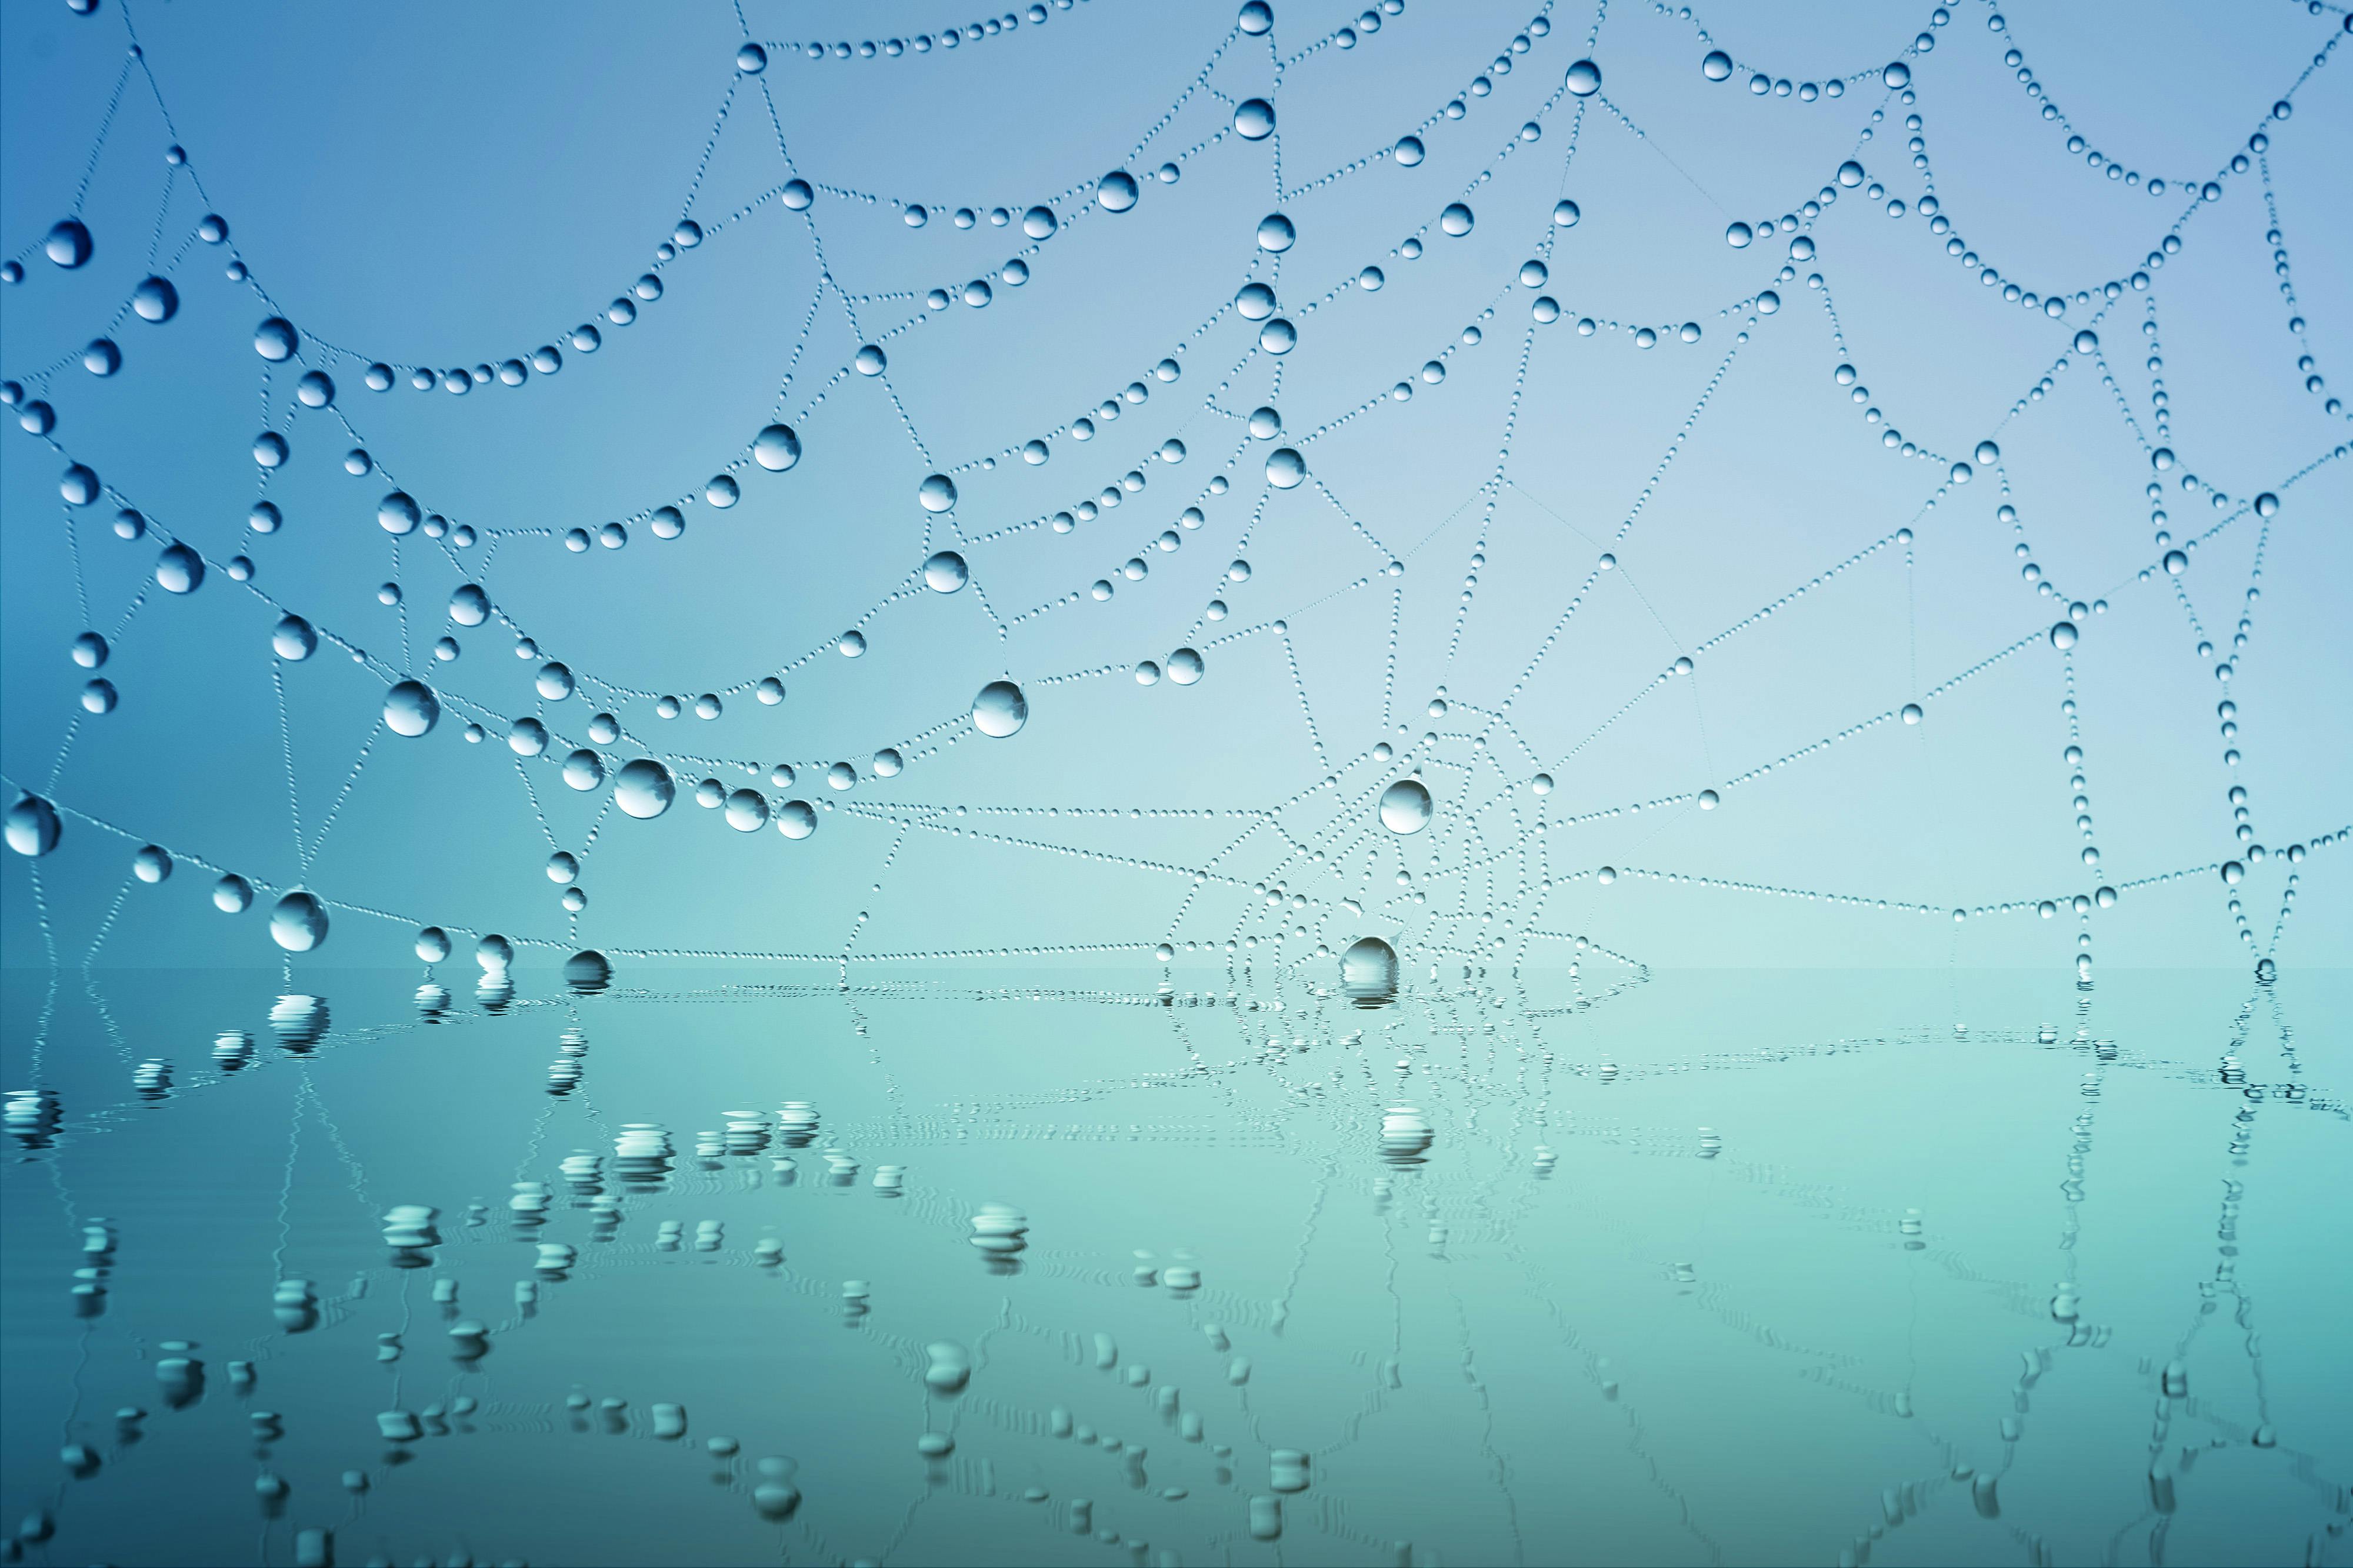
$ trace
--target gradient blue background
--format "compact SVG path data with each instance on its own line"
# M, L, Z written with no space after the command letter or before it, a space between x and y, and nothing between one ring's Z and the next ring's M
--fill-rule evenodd
M1271 49L1220 4L1090 0L949 52L813 61L797 45L971 21L919 6L132 6L171 127L134 70L80 206L98 248L69 274L37 253L75 202L129 36L122 4L0 5L0 373L56 405L58 446L0 426L0 773L69 809L37 863L0 854L0 1051L12 1110L57 1095L55 1132L21 1119L0 1181L0 1519L50 1518L33 1561L282 1562L331 1528L340 1562L2343 1562L2352 142L2342 10L2020 4L1551 9L1549 35L1511 52L1530 15L1418 0L1345 49L1355 7L1281 0ZM496 731L470 746L462 720L536 712L581 744L608 704L630 738L607 764L651 753L677 770L680 803L651 823L558 783L551 756L519 766ZM283 423L298 365L263 378L235 255L335 376L267 489L288 525L247 531L255 434ZM2183 245L2071 346L1953 260L1915 208L1926 180L1967 243L2024 289L2093 288ZM198 593L156 592L156 543L60 505L66 452L215 563ZM468 367L603 330L559 374L459 396L364 387L367 360ZM678 1151L600 1231L557 1163L658 1123ZM765 1154L696 1155L729 1107L814 1101L825 1130L788 1184ZM813 837L733 833L686 793L790 763ZM284 956L199 859L281 889L300 879L334 905L326 947ZM447 623L449 593L485 584L504 618L586 677L640 694L541 704L512 631ZM2268 531L2239 516L2178 580L2142 493L2160 374L2179 466L2158 477L2178 538L2282 498ZM1911 205L1848 191L1778 284L1789 237L1725 243L1813 196L1849 155ZM1062 229L982 309L926 310L1027 243L985 213L1050 202ZM2040 571L2105 609L2063 658L1995 507L2018 506ZM698 499L776 417L806 455L725 511ZM1270 493L1238 416L1278 405L1317 483ZM1395 942L1407 985L1361 1010L1330 994L1345 943ZM363 648L281 667L254 588ZM1246 1528L1275 1449L1314 1456L1278 1543ZM375 523L395 481L483 541L464 552ZM390 674L417 674L445 700L430 735L375 732ZM1253 276L1276 285L1299 345L1278 362L1229 306ZM2110 182L2000 61L2010 47L2104 154L2170 187ZM74 636L106 631L121 707L79 718ZM1093 441L1010 458L1132 382L1152 389ZM163 327L121 312L153 238L183 299ZM394 1204L440 1210L431 1272L390 1267ZM153 1363L192 1340L213 1373L202 1402L164 1410ZM1029 1216L1017 1276L965 1245L988 1202ZM663 296L604 323L682 215L711 236L659 269ZM806 1500L787 1524L753 1506L757 1458L790 1457ZM1067 535L1029 525L1139 471L1143 492ZM1398 838L1374 800L1419 763L1430 828ZM1006 740L971 732L984 682L1009 678L1030 718ZM1052 1411L1149 1448L1149 1487L1124 1459L1049 1433ZM182 247L206 205L162 150L176 138L231 230L228 247ZM417 1444L381 1441L375 1415L480 1402ZM1588 52L1602 96L1513 140ZM467 946L499 931L523 943L512 992L478 979ZM98 1317L75 1315L86 1226L111 1226ZM1752 69L1851 79L1813 104L1746 89ZM575 994L554 967L594 945L617 957L616 987ZM910 589L928 551L963 535L972 584ZM970 1390L923 1385L926 1345L973 1349ZM2309 346L2288 331L2254 132ZM2097 872L2063 761L2073 689ZM727 692L723 717L660 720L652 695ZM1435 1142L1420 1164L1384 1152L1399 1104ZM580 855L586 911L569 919L543 865ZM1198 1265L1198 1295L1136 1287L1138 1264ZM1890 452L1833 370L1931 457ZM1204 679L1141 686L1131 669L1204 651ZM567 552L565 530L629 521L626 549ZM1279 135L1228 132L1234 100L1278 103ZM290 1333L280 1281L311 1281L322 1321ZM588 1042L572 1092L546 1092L564 1030ZM2115 907L2038 920L2031 905L2121 887ZM446 1321L487 1325L492 1353L451 1361ZM1090 205L1124 165L1145 180L1133 211ZM549 1184L544 1229L516 1223L513 1184ZM1278 268L1254 248L1278 206L1298 229ZM1998 440L2000 468L1947 489L1948 464ZM430 921L460 939L421 975L412 941ZM160 887L132 879L151 840L185 858ZM796 171L827 186L805 216L772 198ZM578 1247L569 1279L533 1269L533 1241ZM77 362L109 330L124 351L100 381ZM1208 1439L1187 1442L1156 1391L1177 1388ZM684 1443L659 1441L654 1404L691 1413ZM1879 69L1900 53L1918 102L1895 101ZM953 468L952 524L916 489ZM769 41L758 81L738 77L747 34Z

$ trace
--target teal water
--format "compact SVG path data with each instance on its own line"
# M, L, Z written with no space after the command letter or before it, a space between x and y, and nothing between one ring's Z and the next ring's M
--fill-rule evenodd
M53 1116L10 1111L5 1262L5 1490L27 1561L447 1563L2258 1563L2342 1561L2353 1436L2342 1306L2353 1289L2341 1053L2344 973L2108 974L2094 991L2031 973L1656 973L1609 993L1451 969L1371 1008L1310 979L1177 963L1157 992L1122 971L937 970L869 987L626 964L602 994L519 968L511 995L386 971L305 974L317 1005L285 1004L270 973L6 974L7 1081L49 1088ZM395 1205L429 1205L438 1244L397 1250L385 1234ZM988 1204L1019 1211L1018 1251L972 1245ZM616 1157L628 1123L659 1127L668 1156ZM212 1047L224 1030L251 1037L251 1061L225 1071ZM788 1148L786 1101L815 1109L813 1134Z

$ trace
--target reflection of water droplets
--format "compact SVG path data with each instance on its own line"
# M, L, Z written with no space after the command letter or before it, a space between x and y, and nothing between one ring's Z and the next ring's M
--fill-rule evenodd
M1019 687L1011 681L997 680L985 685L975 698L971 711L972 723L985 735L996 738L1008 737L1018 731L1026 722L1029 713L1026 697Z

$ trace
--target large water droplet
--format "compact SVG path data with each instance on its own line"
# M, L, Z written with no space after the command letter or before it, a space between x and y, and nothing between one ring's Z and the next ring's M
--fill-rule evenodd
M1276 449L1267 459L1265 469L1267 482L1274 488L1283 489L1294 488L1303 482L1307 475L1307 468L1303 456L1294 448L1285 447Z
M650 758L638 758L623 765L615 778L615 802L625 814L637 819L650 819L660 816L672 805L675 796L675 782L666 765Z
M968 580L968 568L965 560L957 552L941 551L932 555L923 563L923 574L927 588L941 594L952 594L961 589Z
M1341 960L1341 984L1343 992L1356 1007L1378 1007L1394 999L1398 989L1399 967L1398 954L1387 942L1375 936L1359 939L1343 952Z
M1392 833L1402 836L1418 832L1429 824L1432 814L1431 796L1419 780L1411 777L1397 781L1385 791L1378 803L1378 816L1383 826Z
M265 360L275 363L290 359L297 353L300 345L300 335L291 323L280 317L271 317L259 323L255 331L254 344L257 353Z
M78 268L89 261L94 247L90 230L79 219L68 218L57 223L50 230L44 243L44 252L54 264L67 269Z
M762 429L755 437L753 446L753 455L760 467L769 471L781 472L793 468L801 457L801 446L796 432L791 427L779 424L773 424Z
M176 315L179 306L179 298L176 289L167 279L151 275L134 288L132 298L132 310L141 320L158 324L169 321Z
M271 640L272 649L279 658L290 661L299 661L308 658L316 648L318 639L314 628L302 616L290 614L281 618L273 631Z
M282 896L272 910L269 926L271 937L278 946L290 953L312 951L326 941L330 921L324 906L311 893L299 889Z
M1582 58L1573 64L1566 74L1565 84L1571 94L1581 97L1588 97L1599 92L1602 83L1602 75L1598 64L1589 58Z
M1138 199L1139 188L1134 177L1124 170L1114 170L1102 176L1097 184L1096 200L1103 208L1114 213L1125 212L1133 207Z
M935 473L923 479L919 487L917 499L923 509L934 512L945 512L954 508L957 500L957 488L947 475Z
M1029 711L1026 698L1020 688L1011 681L998 680L985 685L976 695L971 711L972 722L983 734L997 738L1009 737L1020 730L1026 722Z
M1268 136L1275 130L1276 117L1273 106L1265 99L1252 98L1241 101L1235 109L1232 119L1233 127L1239 135L1248 140L1260 140Z
M36 858L47 855L56 848L61 836L61 823L52 804L41 797L28 794L20 796L5 814L5 839L10 848L20 855Z
M429 687L419 681L409 679L396 684L387 693L384 706L384 721L396 734L412 738L424 736L437 725L440 711L439 700Z

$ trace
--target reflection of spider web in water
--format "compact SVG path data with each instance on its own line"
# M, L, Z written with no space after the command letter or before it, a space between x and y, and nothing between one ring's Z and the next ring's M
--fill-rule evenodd
M1276 163L1277 216L1268 218L1243 288L1217 306L1178 350L1239 326L1240 356L1184 421L1188 429L1206 416L1242 426L1201 454L1223 465L1130 560L1123 574L1139 580L1205 523L1205 508L1235 486L1249 502L1226 592L1238 599L1250 577L1251 542L1272 508L1304 502L1311 527L1328 531L1333 563L1362 575L1327 575L1322 592L1290 614L1226 629L1220 623L1233 613L1226 597L1181 634L1176 652L1024 678L1018 691L1050 701L1057 687L1127 679L1191 684L1207 668L1268 651L1255 673L1295 699L1299 726L1321 776L1285 799L1205 813L1201 810L981 806L976 824L965 815L972 808L858 795L840 800L849 817L886 830L879 868L903 877L944 835L1078 866L1136 873L1124 885L1157 902L1156 886L1168 886L1170 914L1161 932L1121 933L1121 941L1004 945L971 950L994 955L1063 955L1153 947L1233 952L1272 942L1288 961L1328 953L1365 929L1401 935L1430 957L1518 963L1569 942L1581 951L1589 940L1558 929L1562 898L1625 877L1706 889L1709 893L1791 897L1825 904L1956 917L2075 913L2088 973L2091 912L2137 888L2221 872L2233 886L2267 851L2257 843L2250 812L2234 790L2241 845L2221 857L2108 883L2094 840L2085 767L2069 752L2082 841L2082 886L2017 889L2017 896L1961 910L1874 889L1828 890L1637 864L1597 867L1579 844L1579 830L1620 818L1663 824L1735 798L1773 775L1829 766L1883 731L1920 721L1950 695L1999 667L2055 650L2069 695L2067 722L2075 736L2073 655L2076 628L2108 602L2095 595L2077 600L2030 563L2031 592L2051 601L2053 621L2038 622L1942 678L1914 669L1915 700L1859 714L1818 737L1745 763L1704 762L1716 781L1565 809L1547 797L1560 771L1674 701L1696 659L1739 658L1743 642L1767 636L1777 616L1902 552L1907 595L1934 585L1915 577L1913 525L1892 530L1722 628L1662 671L1625 670L1624 683L1596 707L1590 728L1561 731L1559 725L1529 726L1524 699L1608 584L1616 550L1636 533L1660 481L1701 431L1708 405L1754 335L1779 327L1783 290L1795 308L1809 291L1819 295L1839 352L1841 385L1851 385L1857 403L1865 401L1832 303L1831 269L1815 270L1817 240L1842 216L1836 204L1883 201L1892 215L1905 211L1868 162L1920 91L1906 63L1928 52L1929 34L1886 68L1790 89L1827 102L1850 89L1880 104L1837 173L1799 209L1770 222L1735 222L1727 236L1742 247L1786 241L1790 258L1771 286L1714 313L1735 330L1682 428L1666 443L1650 479L1611 532L1569 523L1545 494L1524 488L1511 457L1531 365L1563 333L1622 335L1669 353L1680 338L1711 353L1717 342L1698 321L1656 326L1578 316L1552 291L1548 276L1556 245L1577 219L1576 202L1566 197L1536 228L1533 255L1482 303L1473 323L1412 377L1373 392L1307 429L1279 410L1297 331L1291 322L1319 311L1366 310L1383 271L1478 222L1512 222L1511 216L1481 217L1471 199L1513 158L1548 156L1546 130L1566 142L1564 185L1588 119L1598 114L1638 139L1641 129L1602 90L1599 75L1565 70L1457 201L1419 215L1377 263L1295 295L1281 285L1295 230L1283 207L1335 188L1378 162L1420 162L1424 139L1467 113L1511 68L1538 69L1547 53L1569 55L1545 14L1512 36L1493 64L1460 97L1426 116L1376 154L1286 188ZM1030 259L1071 228L1110 222L1156 181L1147 163L1166 132L1212 100L1230 122L1219 124L1170 156L1156 179L1172 182L1212 151L1259 142L1282 147L1269 100L1239 100L1218 85L1221 62L1230 70L1258 49L1284 69L1328 47L1375 47L1381 13L1282 57L1271 33L1230 32L1122 161L1139 172L1071 184L1052 198L975 210L804 178L793 166L765 57L746 54L729 84L685 203L687 214L653 269L605 310L559 341L513 357L443 371L379 360L291 328L241 256L231 269L270 315L255 345L263 353L265 401L275 410L272 427L255 445L260 486L267 492L276 456L305 417L328 421L359 445L347 465L390 488L382 516L400 534L402 561L422 545L466 580L451 599L459 630L472 625L504 626L518 637L518 650L534 658L567 650L543 647L499 605L493 566L502 553L674 535L696 505L723 508L776 468L797 464L802 427L845 381L871 373L890 390L890 403L924 465L940 468L921 489L928 535L943 550L837 637L802 652L774 671L716 671L711 692L670 696L615 680L574 660L548 658L537 682L537 710L527 716L495 712L438 678L402 605L403 661L398 666L303 611L279 602L252 580L241 585L287 619L272 647L280 665L322 643L342 649L391 687L385 721L360 747L311 838L301 823L296 792L299 882L320 847L339 826L350 831L343 812L375 749L430 725L444 710L493 745L503 731L550 852L549 876L565 884L573 931L565 937L527 936L513 940L560 950L580 945L580 879L593 864L617 799L628 815L659 812L697 773L710 775L692 793L723 805L732 826L806 835L834 806L827 784L855 787L897 779L913 782L944 753L987 731L961 715L938 720L881 749L865 764L820 759L773 763L675 750L639 730L649 706L662 718L694 710L715 715L738 700L776 697L837 647L862 649L866 629L892 612L944 589L970 593L994 625L999 640L1121 586L1122 571L1027 609L1007 613L986 594L993 554L1095 522L1155 480L1181 479L1187 445L1173 436L1098 495L1053 513L968 535L955 510L956 497L1018 457L1034 460L1110 431L1122 411L1189 394L1178 359L1159 365L1095 408L1023 442L962 461L935 460L890 376L890 351L941 312L983 306L994 292L1026 285ZM1006 231L1011 255L994 275L928 294L851 292L829 269L819 272L769 426L726 469L687 493L597 530L449 523L399 489L349 414L354 383L456 391L480 385L491 396L575 361L659 301L666 270L691 265L695 252L781 206L805 226L810 247L822 260L820 214L835 204L896 208L912 226L993 225ZM1477 679L1471 693L1443 684L1424 706L1398 689L1400 641L1414 633L1396 542L1385 542L1341 491L1353 487L1308 459L1352 426L1388 416L1414 395L1469 363L1472 349L1488 334L1519 339L1519 374L1504 411L1491 474L1460 502L1445 526L1477 518L1465 586L1444 638L1449 665L1477 622L1480 571L1491 539L1514 509L1532 509L1604 545L1540 634L1513 657L1518 678L1507 685ZM2126 326L2140 305L2141 329L2156 347L2158 300L2152 289L2179 237L2226 184L2259 174L2274 223L2266 137L2287 118L2282 114L2218 173L2213 184L2148 178L2150 193L2186 200L2145 266L2046 302L2046 315L2090 321L2012 408L2008 422L2030 414L2070 363L2099 371L2119 415L2159 475L2215 503L2217 521L2196 535L2197 542L2255 529L2255 571L2271 542L2279 498L2331 459L2335 449L2255 497L2227 496L2176 465L2161 374L2154 375L2145 417L2112 372L2098 333ZM1336 751L1319 723L1292 622L1330 605L1347 609L1359 626L1385 615L1389 640L1379 696L1380 728L1394 733L1377 746ZM1978 493L1960 489L1965 480L1991 478L2003 499L2001 517L2028 553L2026 526L2010 504L2010 479L1990 437L1957 460L1884 430L1884 447L1950 476L1934 486L1914 519L1915 525ZM774 132L778 177L754 198L718 216L703 212L699 201L712 153L724 138ZM874 942L863 915L832 951L765 952L731 947L673 948L643 941L608 943L615 953L683 952L841 961L929 959L965 950L917 946L901 952ZM794 391L814 326L838 310L852 331L872 339L812 394ZM204 189L193 161L175 162L157 220L153 263L159 279L213 239L226 243L226 226L208 217L161 260L167 224L184 182L201 199ZM40 394L71 362L43 367L15 384L24 423L64 458L77 453ZM298 901L280 924L287 942L312 941L325 911L394 914L331 888ZM1418 837L1384 831L1384 791L1435 784L1441 805ZM126 59L92 152L91 177L125 101L146 89L159 108L164 103L144 56ZM552 825L558 780L593 795L597 813L575 843ZM1922 136L1912 136L1912 163L1929 194L1913 204L1934 235L1947 234L1949 219L1936 207L1933 172ZM1989 285L2031 310L2038 298L1967 250L1957 230L1943 241ZM2163 582L2183 559L2156 503L2157 554L2138 574ZM79 463L68 474L69 497L136 506ZM135 825L105 820L60 798L63 816L143 843ZM273 368L290 358L316 363L290 396L273 389ZM295 743L281 668L276 670L290 792L294 791ZM1072 826L1092 816L1119 820L1118 847ZM2230 897L2242 941L2267 957L2271 945ZM154 516L118 526L187 548ZM994 698L997 728L1019 727L1019 696ZM94 710L113 700L105 675L92 676L84 706ZM2195 606L2177 580L2173 585L2190 631L2208 639ZM2324 832L2284 853L2295 862L2341 836ZM116 315L154 314L153 289L135 296ZM77 736L79 714L42 789L53 786ZM2239 632L2241 641L2221 661L2227 670L2253 628L2253 595ZM79 593L79 527L92 514L69 505ZM227 876L199 852L174 847L177 859ZM111 637L119 641L151 594L132 600ZM202 556L204 571L237 577L239 564ZM579 729L568 698L604 710ZM267 897L287 890L264 878L242 879ZM860 331L860 317L888 313L894 324ZM1267 399L1253 415L1242 407L1258 382ZM267 501L256 505L257 528L275 525ZM438 916L444 928L480 935L450 915ZM39 265L41 246L28 247L18 266ZM656 763L624 773L624 764L640 753ZM222 898L232 906L247 896L227 883ZM1625 840L1637 853L1656 829ZM2236 725L2223 722L2236 766ZM1515 329L1504 307L1530 313ZM26 833L38 838L43 821L25 821ZM1711 55L1711 79L1719 79L1720 55ZM1877 408L1865 415L1873 425L1883 423Z
M2115 1397L2125 1372L2102 1309L2121 1310L2143 1332L2148 1314L2094 1270L2074 1272L2085 1210L2126 1152L2094 1148L2103 1096L2221 1092L2234 1105L2228 1161L2242 1168L2266 1103L2346 1115L2308 1093L2276 995L2264 989L2241 1007L2218 1072L2077 1030L1974 1036L1968 1056L1938 1051L1934 1030L1680 1057L1559 1060L1519 1019L1542 1016L1541 998L1477 987L1413 986L1401 1003L1371 1011L1287 984L1242 997L1165 991L1156 998L1050 985L732 986L543 1000L485 982L479 1012L424 987L419 1025L332 1026L319 999L284 998L259 1057L249 1038L177 1087L143 1078L132 1100L75 1116L63 1148L12 1103L11 1129L74 1205L60 1159L76 1145L93 1155L141 1136L142 1117L174 1100L183 1118L296 1074L271 1279L300 1278L307 1258L339 1256L353 1201L380 1223L396 1268L369 1268L346 1289L278 1286L273 1303L290 1337L259 1336L233 1349L269 1381L390 1321L423 1351L424 1280L397 1271L428 1267L456 1375L380 1416L394 1447L473 1431L546 1443L559 1423L657 1436L688 1412L599 1406L588 1396L663 1379L670 1394L678 1369L594 1373L570 1413L487 1384L475 1343L531 1344L628 1310L619 1279L687 1250L738 1272L695 1275L702 1322L732 1308L746 1272L782 1292L787 1321L811 1333L836 1316L860 1327L866 1377L908 1378L910 1367L976 1367L968 1392L936 1384L919 1428L946 1440L904 1515L839 1478L763 1468L720 1436L733 1506L787 1519L788 1538L871 1544L949 1499L1051 1504L1027 1530L1111 1530L1114 1544L1175 1541L1182 1562L1252 1536L1390 1550L1397 1505L1363 1488L1388 1455L1424 1452L1431 1421L1488 1429L1463 1479L1476 1486L1444 1510L1424 1501L1407 1514L1418 1537L1544 1553L1565 1523L1525 1484L1551 1439L1511 1432L1532 1401L1623 1450L1581 1460L1587 1477L1656 1504L1579 1506L1582 1529L1640 1517L1654 1538L1690 1539L1713 1560L1822 1527L1819 1504L1769 1516L1744 1508L1730 1545L1669 1370L1704 1343L1687 1323L1662 1343L1618 1319L1605 1303L1618 1293L1652 1294L1746 1351L1743 1377L1794 1378L1821 1390L1833 1452L1861 1433L1883 1485L1884 1518L1857 1519L1853 1551L1926 1513L1933 1552L1980 1517L2039 1557L2085 1520L2041 1501L2060 1447L2007 1424L2044 1409L2112 1405L2135 1423L2140 1396ZM2063 1092L2083 1068L2059 1216L2066 1278L2051 1290L1991 1271L1933 1226L1857 1189L1875 1161L1752 1158L1706 1131L1650 1120L1710 1077L1800 1074L1817 1100L1825 1085L1900 1104L1887 1074L1975 1077L1994 1059L2031 1096ZM461 1218L387 1207L382 1171L371 1181L336 1118L360 1109L329 1084L339 1058L398 1048L421 1089L441 1064L513 1054L470 1038L567 1020L548 1097L516 1165L512 1223L501 1231L485 1205ZM1212 1247L1136 1254L1132 1268L943 1182L1002 1179L1023 1144L1060 1147L1103 1179L1122 1169L1118 1150L1195 1154L1250 1173L1295 1172L1277 1207L1306 1206L1288 1270L1232 1258L1235 1229L1211 1226ZM881 1114L828 1125L804 1101L777 1113L728 1111L723 1132L616 1122L596 1099L598 1077L643 1071L610 1037L634 1037L631 1013L658 1003L664 1036L686 1008L776 1017L758 1026L803 1036L831 1012L850 1057L863 1047L884 1085ZM2149 1508L2122 1530L2172 1527L2176 1480L2201 1492L2186 1516L2202 1528L2232 1492L2189 1482L2187 1455L2205 1447L2274 1449L2280 1468L2327 1511L2336 1495L2270 1411L2252 1299L2237 1282L2237 1215L2244 1186L2223 1183L2219 1265L2177 1344L2133 1374L2162 1396ZM897 1085L892 1063L929 1037L926 1004L1018 1009L1026 1030L1089 1032L1071 1015L1107 1011L1173 1066L924 1105ZM1719 1227L1811 1237L1828 1299L1789 1298ZM2025 1371L1996 1404L2006 1415L2000 1447L1973 1426L1984 1384L1984 1340L2020 1341ZM102 1312L123 1239L153 1236L139 1221L88 1221L85 1303ZM893 1202L843 1233L787 1190L849 1185ZM759 1432L775 1425L732 1393L690 1395L694 1432ZM1965 1334L1975 1388L1905 1343L1923 1320ZM501 1260L537 1248L512 1312L493 1316L480 1293ZM2219 1303L2241 1331L2245 1386L2200 1343ZM1699 1181L1725 1211L1679 1237L1674 1194ZM1914 1328L1892 1341L1887 1259L1899 1244ZM915 1279L875 1254L956 1261L969 1282ZM973 1325L945 1346L900 1331L913 1318ZM1300 1405L1303 1388L1361 1389L1361 1407ZM285 1468L363 1457L342 1439ZM1368 1289L1383 1325L1335 1303ZM1630 1210L1603 1195L1630 1183L1652 1206ZM96 989L87 993L127 1060L129 1047ZM385 1507L397 1507L401 1476L373 1472ZM1692 1263L1662 1264L1662 1248L1700 1244ZM1237 1275L1280 1285L1271 1297L1235 1287ZM892 1536L919 1561L937 1543Z

